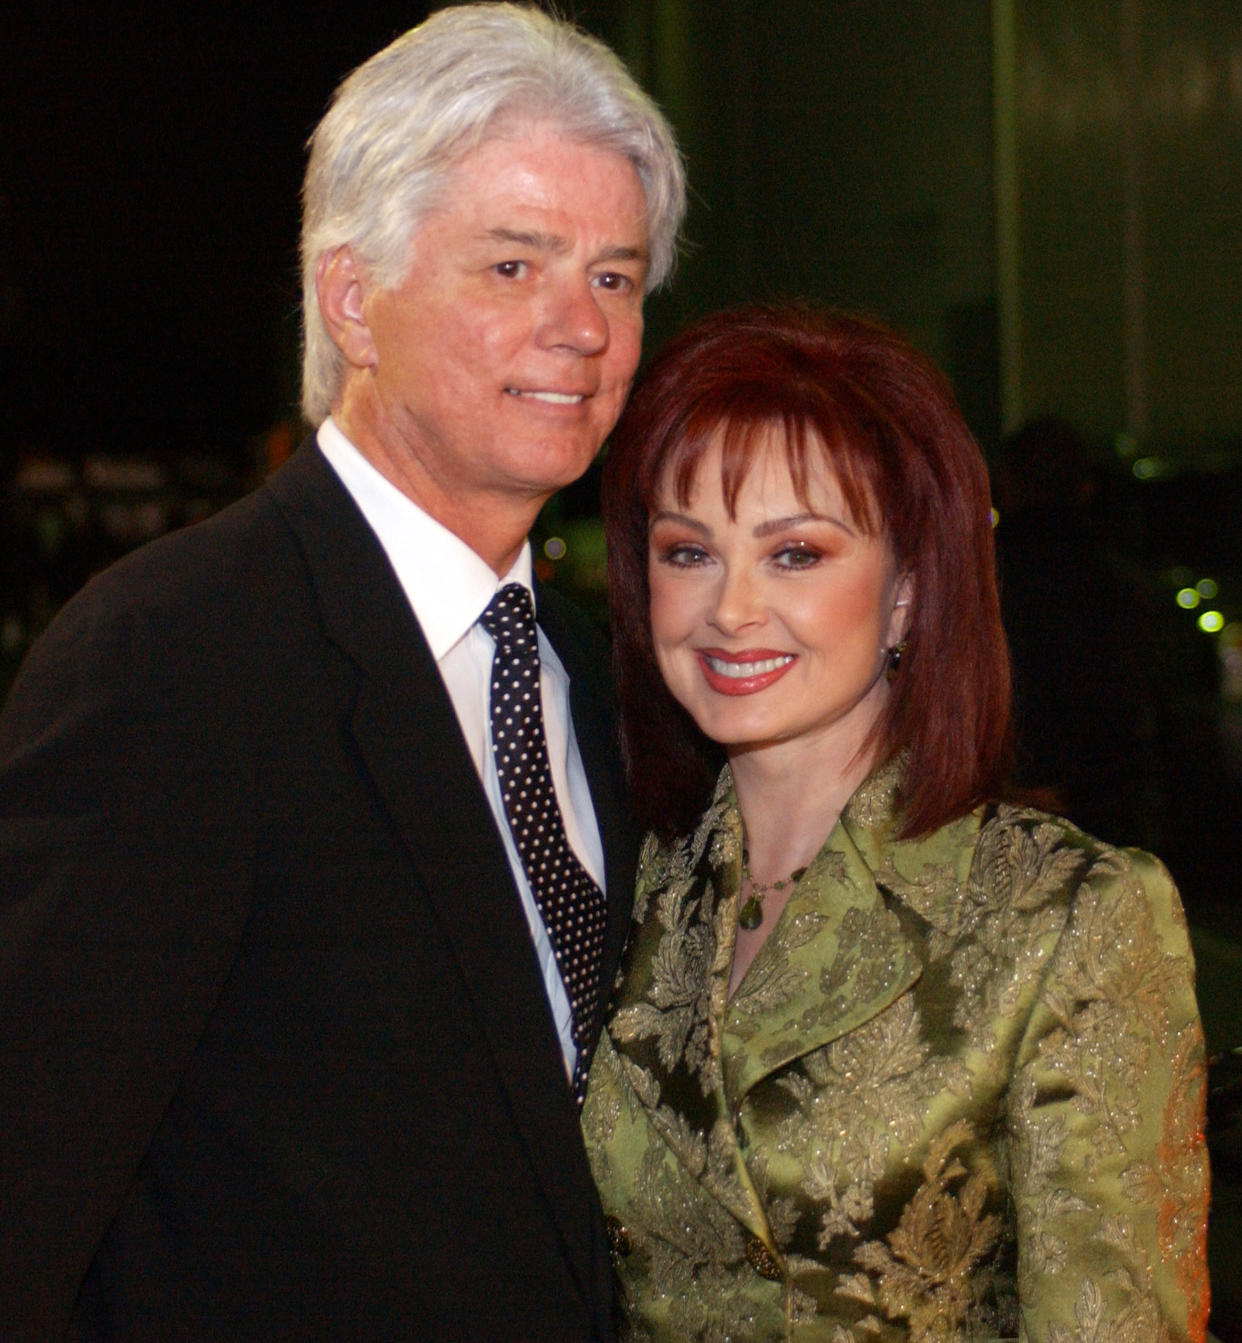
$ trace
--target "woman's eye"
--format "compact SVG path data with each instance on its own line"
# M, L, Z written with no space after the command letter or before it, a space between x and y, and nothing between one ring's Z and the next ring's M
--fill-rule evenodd
M822 551L806 544L800 543L784 546L774 553L773 558L779 567L789 569L802 569L812 567L822 559Z
M672 566L685 568L694 567L707 562L709 558L708 554L702 547L687 543L682 543L663 548L659 552L659 558L661 562Z

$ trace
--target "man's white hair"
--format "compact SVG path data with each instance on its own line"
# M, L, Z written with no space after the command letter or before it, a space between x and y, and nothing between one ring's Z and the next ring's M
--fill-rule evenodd
M621 154L633 164L646 196L650 257L647 290L657 288L672 272L686 200L683 164L668 124L613 52L600 41L536 9L509 3L478 3L443 9L378 53L341 82L331 106L312 136L304 185L301 254L303 293L303 413L313 426L323 422L340 391L346 363L322 321L316 294L316 270L322 254L348 243L381 289L398 285L409 267L412 236L429 210L435 207L457 162L488 137L520 121L547 121L575 140Z

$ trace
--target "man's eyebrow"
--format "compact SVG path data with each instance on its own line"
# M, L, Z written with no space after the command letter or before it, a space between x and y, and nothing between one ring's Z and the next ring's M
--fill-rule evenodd
M605 249L596 260L603 261L637 261L645 264L649 262L650 256L648 249L644 247L618 244Z
M568 240L559 235L529 230L517 230L501 227L495 227L486 231L484 238L550 252L563 252L569 248Z
M486 231L483 237L490 240L555 254L562 254L570 249L570 242L560 235L533 230L525 230L496 227ZM606 248L594 259L598 262L615 261L637 261L646 264L649 260L649 252L645 247L623 244L616 244Z

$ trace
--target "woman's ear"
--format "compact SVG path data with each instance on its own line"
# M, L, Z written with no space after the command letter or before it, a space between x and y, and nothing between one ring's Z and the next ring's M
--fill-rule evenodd
M890 620L886 646L891 648L899 645L906 639L912 615L912 606L915 588L913 575L907 571L899 576L894 587L894 597Z
M366 278L362 267L349 245L343 245L324 253L320 258L316 270L316 291L320 313L330 336L349 364L356 368L372 367L376 361L375 345L365 316Z

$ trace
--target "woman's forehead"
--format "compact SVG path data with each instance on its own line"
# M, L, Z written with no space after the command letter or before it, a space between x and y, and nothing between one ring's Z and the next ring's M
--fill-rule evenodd
M684 438L668 453L657 481L657 497L685 504L700 490L715 485L732 509L747 483L768 485L790 483L797 498L808 506L820 500L842 500L855 521L868 530L878 511L869 483L851 468L852 459L833 449L814 427L797 424L789 427L779 422L739 423L721 420L705 432Z

